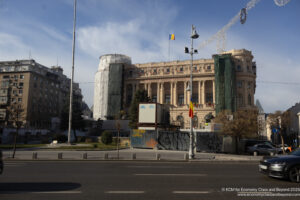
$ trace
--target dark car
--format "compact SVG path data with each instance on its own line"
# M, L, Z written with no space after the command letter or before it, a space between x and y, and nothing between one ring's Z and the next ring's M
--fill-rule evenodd
M264 157L264 159L260 161L259 167L259 171L262 173L266 174L271 177L280 178L287 178L291 180L293 182L300 182L300 149L298 149L287 155L278 156L274 157Z
M3 163L2 156L2 152L0 149L0 174L2 174L3 170Z
M282 149L281 148L277 148L269 144L265 143L261 144L257 144L253 146L249 147L248 146L247 152L251 154L256 153L258 155L262 154L269 155L272 153L275 154L279 153L278 154L282 153Z

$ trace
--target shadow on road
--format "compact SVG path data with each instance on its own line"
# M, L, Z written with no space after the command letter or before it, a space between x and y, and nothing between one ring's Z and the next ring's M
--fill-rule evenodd
M81 184L77 183L73 183L67 182L66 183L62 182L53 182L49 183L45 182L27 182L19 183L9 182L3 183L4 182L0 183L0 194L17 193L39 192L54 192L73 190L81 187Z

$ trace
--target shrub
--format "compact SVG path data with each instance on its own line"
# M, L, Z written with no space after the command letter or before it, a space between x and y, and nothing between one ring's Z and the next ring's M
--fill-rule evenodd
M102 133L101 139L102 143L108 145L106 144L111 144L113 140L113 137L111 132L105 131Z

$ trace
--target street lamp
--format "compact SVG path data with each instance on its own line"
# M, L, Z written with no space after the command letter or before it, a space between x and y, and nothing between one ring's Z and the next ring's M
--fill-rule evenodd
M190 75L190 81L189 85L187 89L187 91L190 91L190 105L192 102L192 95L193 91L192 82L193 78L192 74L193 70L193 54L194 54L198 53L197 49L194 49L193 46L193 40L198 38L199 36L196 31L195 27L192 25L191 40L191 47L190 52L188 48L189 47L185 47L185 53L187 53L191 55ZM193 125L193 116L191 116L190 119L190 137L189 154L189 159L194 159L195 155L194 150L194 142Z

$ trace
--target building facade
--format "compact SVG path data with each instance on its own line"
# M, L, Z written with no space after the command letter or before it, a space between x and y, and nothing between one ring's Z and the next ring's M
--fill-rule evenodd
M256 83L256 66L251 51L243 49L239 50L233 50L217 55L213 55L213 59L197 59L193 61L193 86L192 97L194 105L194 125L196 129L202 129L205 125L205 117L210 114L216 116L216 110L229 109L233 111L237 109L255 109L254 98ZM190 60L180 61L162 62L138 64L124 64L123 73L123 82L121 95L122 97L122 109L127 110L130 105L135 93L138 89L142 89L146 90L152 102L164 104L168 104L170 109L170 124L178 125L182 128L189 128L189 101L190 93L188 85L190 80ZM230 72L228 72L227 68L230 68ZM94 101L100 101L95 98Z
M70 79L63 74L63 69L57 66L48 68L32 60L18 60L14 61L4 61L0 62L0 121L2 125L9 125L9 113L8 111L12 105L17 104L24 110L22 114L22 123L24 127L31 128L50 128L53 118L60 118L63 107L68 104L69 100L70 84ZM74 84L75 101L81 102L82 98L81 91L78 83Z

